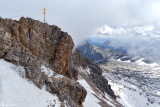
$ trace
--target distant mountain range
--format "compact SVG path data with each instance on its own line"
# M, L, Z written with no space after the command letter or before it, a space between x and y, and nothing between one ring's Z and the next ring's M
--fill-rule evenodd
M104 41L92 39L87 39L85 42L77 47L82 53L85 57L97 63L104 63L108 61L108 59L112 58L117 59L119 59L123 61L128 61L128 60L132 62L134 62L142 58L144 58L143 61L146 63L150 63L152 62L151 59L146 58L145 57L141 55L137 56L139 55L132 56L127 53L127 48L128 50L127 46L125 47L121 47L123 46L119 45L118 41L112 39L102 40Z
M110 57L112 55L112 51L107 49L102 48L91 44L89 42L85 42L80 46L78 48L86 58L90 59L97 62L97 61L101 61L105 59L106 58Z
M128 46L124 47L123 47L119 44L121 43L117 43L119 42L114 39L108 39L100 40L102 39L98 40L100 39L97 40L92 38L88 39L86 41L93 45L103 48L112 50L113 51L117 51L115 52L119 51L123 51L121 52L126 53L126 49L128 49L126 47Z

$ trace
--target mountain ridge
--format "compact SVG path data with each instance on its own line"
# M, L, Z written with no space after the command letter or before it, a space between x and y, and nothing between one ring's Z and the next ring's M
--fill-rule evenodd
M69 106L73 107L78 106L83 106L83 102L84 102L87 95L87 91L77 80L80 78L79 75L80 70L76 68L73 63L71 64L73 60L73 56L72 51L74 45L73 41L71 37L68 33L61 31L61 29L56 26L46 24L30 18L26 18L22 17L19 21L7 19L0 18L0 58L13 64L23 66L25 70L25 77L29 80L33 82L37 87L41 88L45 86L47 91L58 96L60 101L63 102L61 106L65 106L64 103L66 101L68 102ZM96 83L101 87L108 87L101 91L103 91L107 93L113 97L113 103L115 100L115 96L108 83L106 79L106 84ZM83 57L75 56L74 60L82 58ZM48 71L52 73L52 75L47 75ZM94 72L99 72L96 70L101 68L96 68ZM97 81L103 81L99 77ZM43 68L47 70L46 72L43 72ZM64 76L57 77L59 74ZM83 63L87 61L84 59ZM83 76L88 76L87 74ZM89 64L92 65L92 63ZM102 76L102 74L99 75ZM94 78L89 78L92 79Z

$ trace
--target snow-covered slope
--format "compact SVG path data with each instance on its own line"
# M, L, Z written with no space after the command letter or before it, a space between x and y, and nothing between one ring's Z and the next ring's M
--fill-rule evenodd
M110 60L107 64L101 65L100 66L104 69L103 76L105 76L108 80L111 87L114 91L118 98L117 99L120 103L126 107L160 107L160 71L160 66L157 64L156 63L148 64L144 63L141 59L135 62L126 61L116 60Z
M23 67L16 66L1 59L0 62L0 106L7 106L24 107L50 107L54 105L57 107L60 107L61 103L58 99L58 97L51 94L44 89L40 89L38 88L32 83L28 81L24 78L22 77L25 77L25 71L23 68Z
M90 70L88 67L85 69L84 69L81 67L79 67L79 72L81 76L80 75L78 81L84 88L85 86L85 88L87 92L87 96L84 103L83 104L84 107L121 107L121 105L113 99L106 93L102 93L96 86L95 87L91 80L89 80L88 76L89 76L91 71Z
M79 79L78 81L81 85L85 87L87 91L87 96L84 103L83 102L84 107L90 106L95 107L100 107L100 105L98 103L101 101L93 95L95 94L95 93L89 85L84 79Z

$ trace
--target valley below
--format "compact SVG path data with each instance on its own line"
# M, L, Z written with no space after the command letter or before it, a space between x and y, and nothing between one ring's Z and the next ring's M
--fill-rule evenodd
M154 63L148 64L142 61L144 59L140 59L134 62L129 61L131 60L123 61L119 60L121 59L116 59L116 60L112 58L113 59L108 60L108 62L104 64L100 64L99 66L103 69L103 76L108 80L112 90L113 90L117 97L117 101L119 101L123 106L128 107L159 107L160 105L160 65L156 63Z

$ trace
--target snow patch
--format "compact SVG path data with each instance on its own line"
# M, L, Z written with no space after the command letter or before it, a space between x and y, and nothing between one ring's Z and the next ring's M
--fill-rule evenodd
M88 66L86 69L84 69L81 67L80 67L77 69L81 72L87 73L90 74L90 70Z
M51 76L55 78L60 78L58 79L64 78L64 76L56 73L52 70L48 68L43 65L42 67L41 65L41 72L44 72L46 76L47 74L48 77L52 77Z
M46 76L47 75L49 77L51 77L54 73L51 69L47 68L43 65L41 67L41 72L44 72Z
M61 79L65 77L62 75L55 75L54 78L60 78Z
M126 62L130 63L132 61L129 60L124 61L122 62ZM121 62L123 61L120 59L115 60Z

